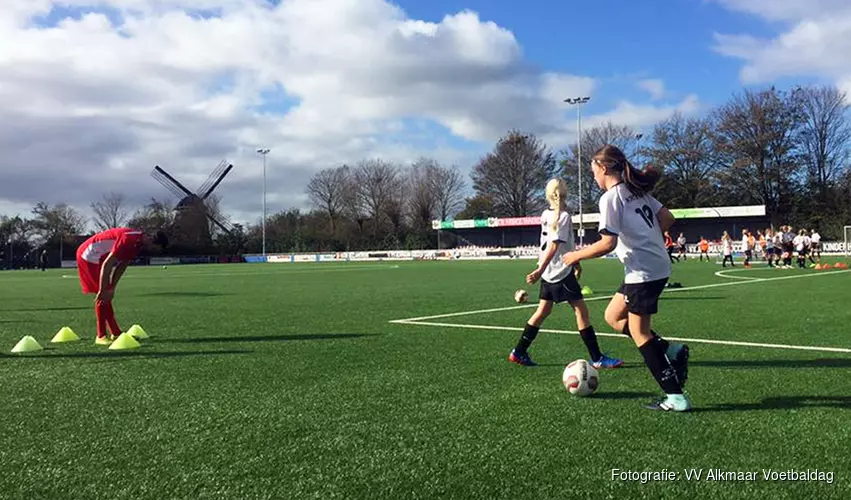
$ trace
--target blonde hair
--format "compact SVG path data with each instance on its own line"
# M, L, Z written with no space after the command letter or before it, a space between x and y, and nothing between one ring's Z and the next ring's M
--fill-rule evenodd
M545 195L550 207L554 212L554 219L551 226L553 230L557 230L560 217L562 210L566 210L566 201L568 188L566 182L560 178L553 178L546 184Z

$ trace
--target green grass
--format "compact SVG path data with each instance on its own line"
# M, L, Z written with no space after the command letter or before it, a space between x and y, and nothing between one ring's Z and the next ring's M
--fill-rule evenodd
M847 385L851 353L693 343L688 391L698 410L690 414L658 414L640 408L659 392L630 339L601 336L602 349L627 360L626 368L602 373L602 386L594 398L573 398L560 385L564 364L587 355L578 335L542 333L530 352L542 366L522 369L505 361L520 332L389 323L397 319L516 306L511 297L534 263L523 261L222 265L129 269L114 302L121 325L141 324L153 337L136 350L120 352L94 345L92 298L81 294L72 270L0 272L0 398L2 409L0 499L206 499L591 498L850 498L851 398ZM688 287L718 283L722 286L665 293L653 327L665 336L851 349L851 273L756 269L731 275L771 279L747 283L713 275L720 266L691 261L676 265L673 279ZM752 481L685 481L684 468L740 471L817 469L834 472L834 483ZM532 309L506 310L432 320L437 322L522 328ZM615 260L586 262L584 281L601 297L616 289L623 272ZM647 483L611 481L611 470L674 470L680 480ZM46 350L15 356L8 351L24 335L34 335ZM570 311L558 307L544 328L576 330ZM68 324L84 339L72 344L49 344L54 333ZM611 332L602 319L606 300L588 302L598 332Z

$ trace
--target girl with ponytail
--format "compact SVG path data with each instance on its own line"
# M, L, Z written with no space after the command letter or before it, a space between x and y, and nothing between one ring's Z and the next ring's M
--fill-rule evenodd
M582 268L578 265L566 265L560 257L574 248L572 217L566 206L567 186L563 179L551 179L546 187L545 194L550 208L544 211L541 217L540 253L537 268L526 277L526 283L533 284L541 279L540 294L538 307L526 324L523 332L516 346L509 355L509 361L525 366L535 366L527 351L537 335L541 325L551 312L554 303L568 302L574 311L580 335L588 351L592 365L596 368L616 368L622 366L623 361L607 356L600 351L595 331L590 321L587 307L584 301L579 280Z
M663 398L647 406L648 409L679 412L691 410L691 405L682 390L687 378L688 346L670 343L657 335L651 328L652 315L658 313L658 301L672 272L671 261L665 247L663 233L670 229L675 219L669 210L649 194L659 179L659 173L651 169L640 171L634 168L620 149L607 144L592 156L591 168L597 185L605 191L599 202L600 220L598 232L602 238L592 245L563 255L565 265L575 265L583 260L602 256L614 251L625 268L625 280L606 308L605 317L611 327L631 337L640 351L649 370L665 394Z

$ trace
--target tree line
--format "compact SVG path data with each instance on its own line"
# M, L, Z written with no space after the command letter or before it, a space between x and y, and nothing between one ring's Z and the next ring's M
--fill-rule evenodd
M319 170L306 186L310 210L289 209L270 215L266 221L267 252L435 248L438 240L430 221L435 220L531 216L545 208L543 189L549 177L563 175L571 189L570 209L593 213L600 193L590 174L590 155L606 143L620 146L638 167L651 166L664 173L654 195L672 208L764 204L773 223L818 229L828 239L842 239L843 225L851 224L851 127L847 95L832 86L810 86L780 90L774 87L758 90L744 90L702 116L675 115L657 124L650 133L642 134L630 127L608 122L582 131L581 158L576 144L555 151L532 134L512 129L473 165L468 180L457 166L443 165L431 158L421 158L407 166L375 158ZM225 234L200 215L176 225L176 218L187 214L174 212L174 201L153 199L133 212L121 193L109 193L91 204L95 228L102 229L124 225L142 228L172 228L173 252L184 254L260 253L262 246L261 222L235 226L232 232ZM71 206L36 203L29 218L0 216L0 242L7 243L2 251L29 256L37 248L63 248L62 243L86 231L88 220ZM217 211L218 201L214 196L207 201L206 209ZM581 193L578 184L578 168L584 169Z

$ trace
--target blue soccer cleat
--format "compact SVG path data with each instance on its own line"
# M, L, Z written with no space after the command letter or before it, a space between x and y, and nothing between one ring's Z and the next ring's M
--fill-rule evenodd
M692 407L690 402L684 394L667 394L665 397L645 406L646 409L661 411L686 412L691 410Z
M537 364L530 357L527 353L521 354L517 354L513 349L508 358L509 361L518 364L522 366L536 366Z
M610 357L605 354L602 354L602 357L598 360L591 363L595 369L612 369L621 367L625 363L621 359Z

